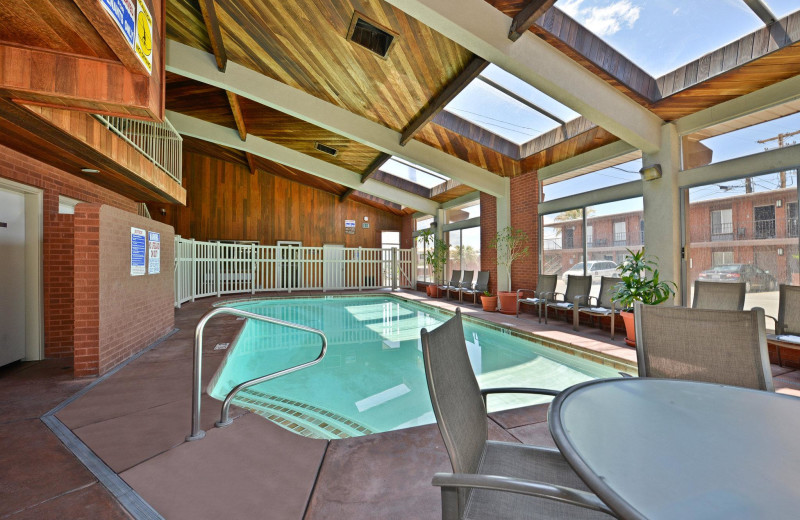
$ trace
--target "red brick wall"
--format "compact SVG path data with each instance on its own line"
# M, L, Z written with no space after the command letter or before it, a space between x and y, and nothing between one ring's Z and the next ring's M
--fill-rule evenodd
M171 330L174 325L173 292L174 234L172 227L109 206L94 204L81 204L75 208L75 377L101 375L142 349ZM130 274L130 227L136 227L161 233L161 266L159 274L136 276Z
M537 172L535 171L511 179L510 183L511 203L511 227L527 232L528 238L528 255L514 262L512 266L512 291L521 288L535 288L538 278L539 255L538 244L538 183Z
M490 271L489 291L493 293L497 292L497 273L496 250L490 247L491 242L496 234L497 224L497 213L496 198L481 192L480 199L481 223L481 270Z
M414 220L411 215L407 215L402 217L400 237L400 249L408 249L414 247L413 238L414 224Z
M41 189L43 193L43 271L45 357L68 357L72 355L73 333L73 286L72 216L58 214L58 199L60 195L87 202L98 202L132 212L136 212L136 203L130 199L71 174L57 169L6 147L0 145L0 177Z

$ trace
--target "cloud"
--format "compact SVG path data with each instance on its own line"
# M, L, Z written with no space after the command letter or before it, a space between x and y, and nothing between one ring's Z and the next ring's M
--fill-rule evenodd
M632 28L640 16L640 7L636 6L629 0L620 0L614 1L603 7L582 7L584 0L564 0L557 5L561 10L581 23L598 36L604 36L613 35L624 27Z

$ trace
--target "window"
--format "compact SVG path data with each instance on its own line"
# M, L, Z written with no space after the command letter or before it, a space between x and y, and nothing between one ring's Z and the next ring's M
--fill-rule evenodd
M798 202L791 202L786 204L787 235L791 237L798 237Z
M774 204L769 206L754 207L754 237L758 239L775 238L775 208Z
M473 282L477 279L477 273L481 268L480 227L473 227L447 232L449 245L449 259L447 271L447 279L449 280L452 276L452 270L458 270L465 271L469 270L473 271Z
M400 248L400 232L394 231L382 231L381 234L382 249L393 248Z
M614 246L622 246L627 245L626 221L618 221L614 223L614 230L613 228L614 235Z
M587 247L592 247L593 243L593 226L591 225L587 225L586 228L586 235Z
M733 251L714 251L712 259L712 266L716 267L722 265L733 264L734 261L733 256Z
M568 228L564 228L563 233L564 231L563 244L563 248L570 249L574 247L574 230L573 226Z
M729 209L715 210L711 211L711 240L728 240L732 239L733 228L732 217L732 209L728 208Z

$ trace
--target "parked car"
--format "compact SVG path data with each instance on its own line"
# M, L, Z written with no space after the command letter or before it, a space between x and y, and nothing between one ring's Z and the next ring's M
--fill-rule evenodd
M587 266L587 275L591 275L593 278L593 283L599 283L601 276L619 276L616 263L612 261L603 260L599 261L588 261ZM583 275L584 264L583 262L579 262L562 274L562 279L566 284L568 275Z
M746 283L746 291L763 290L768 291L775 290L778 284L776 278L770 274L770 273L750 264L727 264L717 266L701 272L699 276L699 280L704 281L727 282L727 283L742 282Z

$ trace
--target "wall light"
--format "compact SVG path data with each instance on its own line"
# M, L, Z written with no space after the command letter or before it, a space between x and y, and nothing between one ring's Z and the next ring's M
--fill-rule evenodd
M782 247L777 249L777 254L780 256L782 256L784 252Z
M160 208L160 212L163 217L164 214L165 216L167 212L165 208L161 207L163 208Z
M92 168L88 167L86 167L79 170L83 173L99 173L99 170L97 169Z
M655 165L643 167L639 172L642 176L643 180L648 181L658 179L662 177L662 170L660 164L653 164Z

